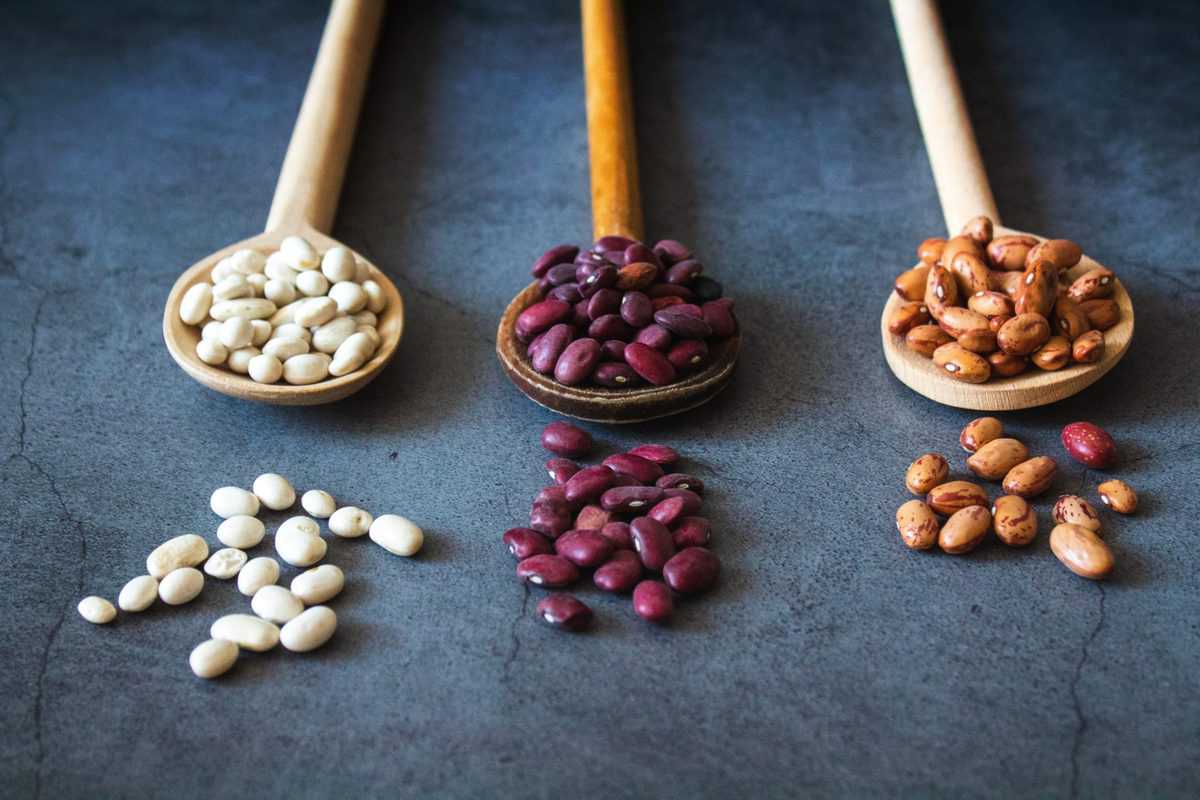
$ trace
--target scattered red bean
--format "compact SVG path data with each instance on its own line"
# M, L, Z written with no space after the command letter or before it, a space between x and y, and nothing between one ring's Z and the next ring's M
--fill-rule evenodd
M636 341L625 347L625 356L626 362L640 376L648 382L656 386L662 386L673 382L676 378L676 371L674 367L661 352L645 344Z
M707 547L711 537L711 527L709 522L706 518L697 516L687 516L678 520L672 531L673 540L677 550L682 550L689 547Z
M636 447L629 451L629 454L634 455L663 466L667 466L676 462L679 458L678 453L673 449L665 445L651 444L647 444Z
M545 467L550 477L559 485L563 484L580 469L576 463L566 458L552 458L545 463Z
M600 530L612 520L612 514L600 506L593 504L583 506L576 516L574 525L574 529Z
M589 627L593 619L593 613L589 607L572 595L560 593L556 593L548 596L539 601L536 611L538 616L545 622L557 628L574 632L579 632Z
M664 474L662 468L654 462L629 453L621 453L607 457L602 461L603 466L607 467L615 473L630 475L642 484L651 484Z
M571 561L559 555L551 554L538 554L522 560L517 565L516 572L518 579L531 584L551 588L561 587L570 585L577 581L579 577L578 569Z
M635 586L633 593L633 605L635 613L644 620L660 624L668 621L673 614L673 603L669 588L663 582L654 580L643 580Z
M504 533L503 540L512 555L520 561L535 555L554 553L554 547L551 541L533 529L527 528L513 528Z
M557 537L570 529L574 517L566 503L555 501L536 501L531 508L529 527L538 532L552 539Z
M646 568L657 573L675 553L674 541L670 531L661 523L649 517L639 517L630 522L631 534L635 550Z
M617 487L607 490L601 497L601 505L604 509L615 512L630 513L639 513L650 508L660 501L664 495L664 491L656 486L635 486Z
M614 549L611 542L596 530L578 529L566 532L554 542L555 551L578 567L589 568L598 567L609 559Z
M679 519L684 516L686 501L683 497L668 497L656 504L648 513L649 517L665 526L669 526L673 524Z
M720 570L720 561L708 549L700 547L690 547L681 551L671 558L663 568L663 576L670 588L684 594L696 593L708 590L716 583Z
M1061 434L1062 444L1070 456L1075 460L1089 467L1105 470L1116 462L1116 445L1110 434L1095 424L1088 422L1075 422L1063 427Z
M615 549L633 551L634 546L632 538L630 524L623 522L610 522L601 529L601 534L611 541Z
M541 437L541 444L546 450L561 456L574 458L585 455L593 448L593 441L591 435L585 431L569 423L561 421L557 421L549 424L544 428Z
M605 591L616 593L623 593L631 591L641 579L643 572L642 564L636 553L629 550L616 550L608 561L597 569L592 577L596 586Z
M685 489L693 492L697 494L703 494L704 488L703 482L699 479L687 474L681 473L672 473L659 478L656 482L657 486L664 489Z
M564 492L568 502L590 502L599 499L602 494L613 485L615 475L607 466L593 466L584 468L572 476L564 485Z
M680 498L684 501L683 512L683 516L693 515L699 512L702 505L702 501L699 495L690 490L681 488L666 488L663 495L667 498Z

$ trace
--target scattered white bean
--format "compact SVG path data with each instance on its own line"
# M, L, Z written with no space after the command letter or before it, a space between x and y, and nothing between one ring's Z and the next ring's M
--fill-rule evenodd
M241 317L233 317L223 322L219 340L227 349L236 350L250 346L253 339L253 327L248 319Z
M297 236L288 236L280 243L280 250L289 266L298 270L314 270L320 265L320 258L310 243L301 237Z
M329 493L322 490L310 490L305 492L301 499L301 505L308 514L319 519L327 519L336 511L336 504L334 499Z
M80 601L77 608L80 615L86 620L94 624L107 624L115 618L117 612L111 602L104 598L97 596L87 596Z
M194 648L189 657L189 665L196 676L201 678L208 679L219 677L231 669L237 660L239 653L239 648L237 644L231 641L220 639L209 639Z
M341 592L345 584L344 572L333 564L324 564L301 573L293 579L290 586L292 594L296 595L305 605L316 605L327 602Z
M182 567L192 567L202 563L209 555L208 543L200 536L193 534L184 534L166 541L153 550L146 560L147 572L150 576L160 580L172 571Z
M199 595L204 585L204 577L202 573L193 567L181 567L170 572L160 581L158 589L160 600L172 606L186 604Z
M336 510L329 519L328 525L331 532L342 538L357 538L367 533L375 519L369 512L353 506L346 506Z
M279 564L273 558L264 556L252 559L242 568L238 576L238 589L241 594L252 597L262 586L273 584L278 580L280 572Z
M300 615L304 608L302 601L287 588L277 585L268 585L259 589L252 598L251 607L256 615L271 622L281 625Z
M335 353L329 369L330 375L339 376L348 374L362 367L371 356L375 349L372 339L366 334L356 332L343 341Z
M407 518L397 515L387 514L382 515L373 522L369 531L370 539L393 554L407 557L415 555L423 545L423 531Z
M264 296L279 306L282 306L292 302L296 299L297 292L294 283L276 279L269 279L264 287Z
M239 647L256 652L264 652L273 648L279 643L280 631L276 625L260 618L249 614L232 614L221 617L213 623L210 629L210 636L214 639L224 640L235 643Z
M200 340L197 344L196 349L196 353L198 358L205 363L213 366L217 366L226 362L230 351L219 340L205 339ZM223 323L214 323L218 325L223 325Z
M265 524L254 516L240 514L229 517L218 526L217 537L222 543L231 548L244 549L252 548L261 542L265 534Z
M367 280L361 283L361 287L368 297L366 306L368 310L377 315L383 311L387 304L387 298L380 284L373 280Z
M351 281L341 281L332 286L328 291L328 296L335 300L339 310L352 314L358 313L365 308L368 298L367 294L360 285Z
M296 385L305 385L319 382L327 377L331 360L329 355L309 353L293 356L283 363L283 377L288 383Z
M151 606L158 597L158 582L152 575L142 575L132 579L124 585L118 596L118 605L121 610L128 612L141 612Z
M210 311L210 315L214 320L223 321L235 316L243 316L249 319L269 319L278 311L276 305L269 300L261 298L240 298L231 300L226 300L214 303Z
M284 510L291 507L295 503L296 495L294 488L287 479L277 473L264 473L255 479L252 486L252 491L268 509L277 511Z
M251 324L253 332L251 343L253 346L261 348L270 338L273 329L269 322L262 320L251 320Z
M308 609L284 625L279 637L284 647L293 652L308 652L325 644L333 635L337 626L337 615L326 606L315 606Z
M297 530L308 535L315 536L320 536L320 525L313 519L303 515L299 515L288 518L279 527L278 531L286 531Z
M299 339L307 342L311 342L311 334L308 329L293 322L288 322L275 327L272 333L271 340L280 339Z
M293 314L293 321L302 326L309 327L321 325L334 318L338 309L335 301L327 297L312 297L299 301Z
M237 272L247 276L263 272L265 267L266 259L260 252L249 249L241 249L229 257L232 268Z
M204 566L204 572L213 577L225 580L235 577L247 562L248 556L242 549L227 547L218 550L209 557Z
M327 543L321 538L297 527L287 528L282 527L275 532L274 542L276 551L281 558L290 565L301 567L307 567L317 563L326 555Z
M230 369L234 372L240 374L248 374L250 361L262 353L257 347L247 346L230 352L227 362Z
M285 362L291 357L308 353L310 348L309 343L303 339L295 338L273 338L262 347L263 355L273 356L281 362Z
M253 290L243 275L235 273L225 278L213 287L212 294L215 301L226 301L253 296Z
M294 284L298 272L290 267L283 253L276 251L267 258L264 270L265 275L270 279L282 281L287 283Z
M180 302L180 317L182 322L189 325L197 325L204 321L207 317L213 301L213 286L205 282L194 284L185 292Z
M355 332L356 324L352 318L347 316L335 318L324 324L317 327L312 334L312 348L317 351L332 355L336 352L341 344Z
M280 380L283 372L283 366L279 359L275 356L260 353L249 360L247 367L247 371L251 378L258 383L269 384L275 383Z
M256 516L260 508L260 500L253 493L239 487L225 486L214 491L210 498L210 507L213 512L225 519L238 515Z

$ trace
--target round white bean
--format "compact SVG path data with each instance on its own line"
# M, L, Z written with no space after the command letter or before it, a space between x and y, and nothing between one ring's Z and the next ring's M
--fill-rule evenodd
M367 280L361 283L361 287L367 296L367 302L366 306L368 310L377 315L383 311L387 304L387 298L380 284L373 280Z
M293 321L297 324L306 327L321 325L335 317L337 309L336 302L327 297L312 297L299 301L293 315Z
M290 284L294 284L296 278L299 273L292 269L283 253L277 251L268 256L263 273L270 279L282 281Z
M316 328L312 334L312 346L314 350L332 355L336 352L341 344L355 332L356 324L352 318L348 317L338 317Z
M157 579L161 579L169 573L181 567L192 567L202 563L209 555L208 543L200 536L193 534L184 534L166 541L153 550L146 560L147 573Z
M264 619L277 624L283 624L298 616L304 609L304 605L301 600L288 589L278 585L268 585L261 588L252 598L251 607L255 614Z
M185 292L180 303L180 318L186 325L197 325L204 321L207 317L213 301L213 286L205 282L194 284Z
M196 350L196 355L203 362L213 366L217 366L225 363L229 355L229 350L218 340L206 339L202 339L197 343ZM220 326L224 323L214 323Z
M214 320L210 320L204 324L201 330L201 338L205 340L215 341L219 342L219 336L224 323Z
M239 592L244 595L252 597L261 587L273 584L278 580L280 572L279 564L274 558L262 556L252 559L245 564L239 573L237 583Z
M223 322L220 337L220 343L231 350L236 350L250 346L252 343L254 331L250 321L243 317L233 317Z
M339 309L350 314L354 314L364 309L367 303L367 295L360 285L351 281L342 281L333 285L328 291L328 296L335 300Z
M242 316L248 319L270 319L278 310L275 304L269 300L261 298L240 298L231 300L226 300L214 303L209 313L213 320L224 321L235 316Z
M213 577L224 580L235 577L247 562L248 556L242 549L228 547L218 550L209 557L204 566L204 572Z
M262 273L265 267L266 259L260 252L249 249L242 249L235 252L230 258L230 262L234 270L239 273L247 276L258 273Z
M253 290L244 275L233 273L214 286L211 294L215 301L225 301L253 296Z
M220 618L213 623L210 629L210 636L214 639L229 641L241 648L257 652L265 652L275 647L279 642L280 631L276 625L260 618L249 614L230 614Z
M297 530L308 535L315 536L320 536L320 525L313 519L303 515L298 515L289 518L279 525L278 531L286 531Z
M264 355L273 356L281 362L285 362L291 357L308 353L310 349L309 343L303 339L293 338L274 338L267 342L262 349Z
M160 581L158 589L160 599L167 604L173 606L186 604L199 595L204 585L204 575L198 570L193 567L181 567L170 572Z
M328 525L331 532L342 538L357 538L367 533L375 519L369 512L353 506L346 506L336 510L329 519Z
M278 328L290 323L294 323L294 316L296 310L305 298L300 298L279 308L268 320L274 327Z
M229 517L218 526L216 535L221 542L229 547L241 549L252 548L261 542L265 534L265 526L263 522L254 516L241 514Z
M308 329L293 322L288 322L275 327L272 333L271 339L300 339L306 342L311 342L311 333Z
M300 236L288 236L280 243L280 250L290 267L300 270L314 270L320 265L320 258L315 250L309 242Z
M221 259L210 273L210 280L214 285L235 272L230 259L227 257Z
M324 564L301 573L293 579L290 586L292 594L296 595L305 605L316 605L327 602L341 592L345 584L345 577L343 571L335 565L329 564Z
M274 538L275 549L279 556L290 565L301 567L307 567L317 563L325 556L327 548L326 540L298 528L281 528L276 531Z
M305 385L319 382L327 377L331 360L327 354L310 353L293 356L283 363L283 377L289 383L295 385Z
M408 519L398 515L387 514L379 516L372 524L369 531L370 539L393 554L407 557L415 555L423 545L423 531Z
M230 370L239 374L248 374L250 362L257 356L262 353L257 347L247 346L230 352L227 362Z
M296 283L296 288L304 295L310 297L319 297L325 295L329 290L329 282L321 272L315 270L311 270L300 274L297 278Z
M118 605L121 610L128 612L141 612L151 606L158 597L158 582L152 575L142 575L132 579L124 585L118 596Z
M329 369L330 374L336 377L348 374L362 367L376 350L371 339L367 334L355 332L339 345L335 353Z
M270 338L273 328L270 323L264 320L252 320L251 323L253 333L251 343L253 346L261 348Z
M261 273L257 273L246 276L246 280L252 291L252 297L265 297L265 288L269 279Z
M308 609L287 623L280 632L280 640L284 647L293 652L308 652L325 644L333 635L337 626L336 614L326 606L315 606Z
M238 645L231 641L220 639L209 639L194 648L189 657L189 665L196 676L201 678L208 679L219 677L231 669L237 660L239 653Z
M289 508L295 503L296 497L295 490L287 479L277 473L264 473L255 479L252 486L253 492L267 508L277 511Z
M301 499L301 504L304 510L313 517L320 519L328 519L336 510L336 504L334 499L329 493L322 490L310 490L305 492Z
M382 343L381 337L375 327L369 325L361 324L357 326L355 333L365 334L371 342L372 351L377 350Z
M362 310L352 315L355 321L359 325L367 325L373 327L377 327L378 323L378 318L376 314L370 311Z
M247 372L254 381L265 384L271 384L280 380L283 370L282 362L275 356L260 353L249 360L247 367Z
M297 293L294 283L289 282L277 279L269 279L264 287L264 296L268 299L280 306L293 302L296 298Z
M322 259L321 271L332 284L341 281L352 280L357 272L355 257L349 249L343 246L336 246L326 251Z
M225 520L237 515L256 516L260 508L260 500L253 493L239 487L226 486L218 489L213 492L210 499L210 507L213 512Z
M104 598L97 596L89 596L82 599L77 607L79 614L86 620L94 624L107 624L115 618L117 612L111 602Z

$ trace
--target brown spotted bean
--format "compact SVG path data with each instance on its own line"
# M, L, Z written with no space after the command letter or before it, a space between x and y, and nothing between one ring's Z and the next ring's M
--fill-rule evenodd
M1105 343L1103 333L1097 330L1091 330L1075 339L1072 345L1072 359L1078 363L1094 363L1100 360L1104 354Z
M1029 459L1013 467L1005 476L1003 482L1003 487L1006 493L1028 498L1035 497L1043 493L1049 488L1057 473L1057 465L1053 458L1046 456L1039 456Z
M983 540L991 528L992 520L991 515L987 508L981 505L974 505L955 511L943 525L938 535L938 546L947 554L962 554L974 550Z
M923 496L929 493L933 488L946 482L949 471L949 464L944 457L936 453L927 453L920 456L911 463L906 472L905 479L905 484L909 491L914 494Z
M890 313L887 325L888 331L894 335L904 335L915 326L929 323L930 315L928 309L923 302L907 302L899 305Z
M929 269L929 264L921 264L899 274L894 282L894 290L903 300L915 302L923 301Z
M944 483L931 490L927 496L926 501L933 510L940 514L948 516L964 508L975 505L989 506L987 495L983 488L972 482L958 480Z
M1100 533L1101 525L1099 516L1090 503L1085 499L1076 495L1062 495L1057 500L1052 510L1052 517L1056 523L1064 523L1080 525L1096 533Z
M1062 368L1070 362L1072 351L1071 342L1064 336L1051 336L1037 351L1030 356L1030 362L1039 368L1046 371L1054 371Z
M1032 236L1022 235L1007 235L994 238L987 246L987 254L992 265L998 270L1024 270L1026 256L1032 248L1038 244L1038 240Z
M1002 437L1004 431L1002 422L994 417L987 416L971 420L960 432L959 441L960 446L967 452L975 452L981 447L989 442Z
M1031 506L1024 498L1013 495L1004 495L997 498L992 507L993 529L999 539L1007 545L1017 547L1028 545L1036 536L1038 527L1036 514Z
M936 325L927 324L917 326L908 331L905 338L906 347L931 359L935 351L943 345L953 341L952 337Z
M1000 438L990 441L975 451L967 460L968 467L975 475L986 480L999 480L1005 477L1012 468L1028 459L1028 449L1020 441L1010 438Z
M997 333L997 342L1000 349L1009 355L1022 356L1030 355L1043 345L1050 337L1051 333L1049 324L1045 317L1036 313L1020 313L1004 324Z
M1082 526L1073 524L1060 524L1051 530L1050 541L1051 550L1061 563L1072 572L1081 577L1092 580L1100 580L1106 578L1112 571L1114 564L1113 552L1096 533Z
M1100 298L1079 302L1079 307L1086 315L1092 327L1101 331L1107 330L1115 325L1120 319L1120 308L1112 298Z
M1098 486L1098 493L1104 505L1121 514L1131 514L1136 511L1138 504L1138 496L1135 490L1124 481L1117 479L1113 479L1102 483Z
M939 523L932 509L922 500L910 500L900 506L896 513L896 525L904 544L911 549L918 550L930 549L938 540Z
M991 373L990 364L986 359L956 343L948 343L937 348L933 354L933 363L957 380L969 383L982 383L987 381Z

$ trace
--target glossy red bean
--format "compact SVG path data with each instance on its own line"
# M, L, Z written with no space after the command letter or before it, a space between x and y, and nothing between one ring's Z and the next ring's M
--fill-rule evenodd
M576 269L575 265L571 263L561 263L549 269L545 276L552 285L556 287L567 283L574 282Z
M716 584L720 571L720 560L710 551L701 547L690 547L681 551L671 558L663 568L663 576L668 586L676 592L687 594L702 592L711 588Z
M538 617L551 626L571 632L579 632L585 630L592 624L593 613L589 607L572 595L558 593L546 597L539 601L536 610Z
M552 373L558 360L574 335L574 329L567 323L558 323L540 335L531 345L530 350L531 365L535 371L544 374Z
M656 486L640 486L617 487L609 489L601 496L601 506L605 509L613 512L628 513L643 513L662 499L664 495L663 490Z
M628 324L639 329L652 323L654 311L651 299L641 291L629 291L624 294L620 303L619 313Z
M550 477L556 484L562 485L573 475L581 468L574 462L568 459L562 458L553 458L545 462L545 467Z
M538 554L522 560L517 564L516 573L519 580L535 585L550 588L569 586L578 580L579 576L578 568L564 557L554 554Z
M572 282L552 287L548 293L547 298L561 301L570 304L575 304L581 301L582 297L577 283Z
M732 301L725 299L705 302L701 307L704 320L709 324L713 336L720 338L727 338L734 335L737 329L737 323L732 311Z
M594 263L589 261L581 264L577 264L575 278L577 284L581 285L602 266L607 265L601 256L600 262Z
M618 474L614 473L613 487L634 486L641 486L642 484L633 477L626 474Z
M551 501L535 501L531 509L529 527L551 539L556 538L571 528L574 516L567 504Z
M629 550L616 550L608 561L597 569L593 575L593 582L600 589L608 592L619 593L630 592L642 578L643 568L637 554Z
M588 432L564 421L556 421L546 425L541 434L541 445L548 451L560 456L575 458L586 455L593 447L593 439Z
M678 498L684 500L684 516L694 515L700 511L702 504L702 499L699 494L688 489L676 488L664 488L664 496L667 498Z
M598 265L606 262L602 254L591 250L583 250L574 258L574 263L578 265Z
M558 382L569 386L578 385L591 376L600 359L601 349L598 341L591 338L581 338L573 341L566 347L556 363L554 370L554 377Z
M664 328L655 324L651 324L639 330L634 341L645 345L661 352L667 351L671 345L672 339L671 334Z
M611 470L604 466L593 466L582 469L571 477L564 486L564 493L568 502L581 502L586 503L598 500L603 493L613 486L614 474Z
M628 247L624 252L625 264L644 263L649 263L661 269L663 265L659 257L651 248L640 242L635 242Z
M665 445L653 444L640 445L628 451L632 455L640 457L653 462L662 466L667 466L675 462L679 459L678 453L673 449Z
M589 317L587 308L588 304L588 300L580 300L573 305L573 311L570 323L575 330L585 332L591 321Z
M688 247L677 241L668 239L664 239L657 242L652 249L664 262L671 264L691 258L692 254Z
M640 385L643 381L630 366L622 362L611 361L598 364L593 375L593 381L599 385L611 388L627 388Z
M554 548L552 542L536 531L530 528L512 528L503 534L503 541L512 555L519 561L535 555L554 553Z
M622 300L622 293L614 289L603 289L593 294L588 301L587 308L587 314L589 319L594 321L605 315L618 313L620 309Z
M635 586L633 593L633 607L636 614L643 619L650 622L662 624L668 622L673 613L673 602L670 591L665 583L655 580L643 580Z
M649 346L640 342L633 342L626 347L625 354L626 362L640 376L649 383L658 386L666 385L674 381L676 377L676 370L663 354Z
M588 504L581 509L576 516L574 524L574 529L586 529L597 530L601 529L612 520L612 513L597 504Z
M674 335L687 339L702 339L712 335L712 327L701 317L696 317L684 304L669 307L657 311L654 316L655 322L665 328Z
M630 475L643 484L652 484L659 478L663 476L663 470L657 463L629 453L618 453L604 459L602 464L616 473Z
M701 480L691 475L683 473L671 473L659 478L656 482L656 486L665 489L682 489L691 491L698 495L702 495L704 491L704 485Z
M679 519L675 524L672 530L673 541L677 550L681 550L690 547L703 547L709 544L711 537L711 526L709 520L699 516L686 516Z
M610 339L602 343L602 361L607 361L624 363L624 349L627 343L618 339Z
M520 313L516 322L516 333L518 337L527 341L537 334L548 329L552 326L569 318L572 312L571 304L550 298L533 304Z
M686 339L674 344L667 354L668 360L680 371L691 371L699 368L707 362L709 353L708 347L704 341L696 339Z
M597 530L577 529L566 532L553 543L556 552L577 566L585 568L597 567L608 560L614 549L612 543Z
M599 340L616 339L624 341L631 341L636 333L635 329L626 322L620 315L610 313L593 320L588 328L588 336Z
M624 522L610 522L601 529L601 534L611 541L615 549L622 550L633 550L633 544L630 525Z
M675 285L687 285L691 284L693 280L701 274L703 270L703 266L700 262L693 259L688 259L676 263L667 270L665 277L667 283Z
M611 264L606 264L598 267L580 283L580 292L584 298L589 298L600 290L614 287L617 281L618 275L617 268Z
M593 249L600 252L616 250L624 251L636 242L632 239L617 235L605 235L596 240Z
M567 244L562 244L546 250L535 262L530 273L535 277L541 278L555 265L563 263L572 263L580 251L578 246Z
M645 567L653 571L660 571L665 564L675 553L673 538L670 531L662 524L652 518L644 516L634 519L629 525L634 548Z
M682 298L671 296L659 297L652 299L652 308L656 313L660 310L676 305L683 305L685 302Z
M1068 454L1075 460L1089 467L1100 469L1106 469L1115 463L1117 454L1115 441L1107 431L1090 422L1074 422L1064 427L1061 432L1061 441Z
M667 497L659 502L648 512L648 516L666 526L670 526L685 515L686 500L681 497Z

